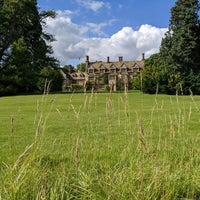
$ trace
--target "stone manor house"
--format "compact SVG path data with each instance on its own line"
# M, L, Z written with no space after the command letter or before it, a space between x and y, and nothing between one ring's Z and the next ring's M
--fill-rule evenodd
M118 89L128 89L129 87L130 82L140 71L144 69L144 54L143 52L141 60L135 61L124 61L122 56L121 56L117 59L119 60L114 62L109 60L111 59L108 56L106 62L98 61L94 62L90 62L89 57L90 56L86 56L85 66L85 72L75 72L70 70L62 69L61 68L61 73L63 77L64 81L63 82L63 88L70 87L73 85L76 85L85 87L89 84L93 89L100 90L105 90L108 86L111 91L115 91Z

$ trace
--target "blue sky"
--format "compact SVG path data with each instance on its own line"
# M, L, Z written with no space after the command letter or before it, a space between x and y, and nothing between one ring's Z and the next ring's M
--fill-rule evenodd
M54 35L56 41L52 43L54 54L63 65L70 64L75 65L83 61L84 63L85 55L89 55L91 60L105 60L107 56L110 56L111 60L116 60L119 56L123 56L125 60L141 59L141 53L145 53L146 57L158 52L161 40L167 30L167 29L171 15L170 10L175 4L176 0L112 0L108 1L102 0L38 0L38 5L40 11L47 10L54 10L58 13L56 19L47 19L46 31Z

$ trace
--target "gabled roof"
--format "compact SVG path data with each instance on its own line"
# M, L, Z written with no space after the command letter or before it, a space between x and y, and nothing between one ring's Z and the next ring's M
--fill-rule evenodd
M79 72L81 71L76 72L73 70L70 74L70 71L64 68L60 68L61 74L62 74L64 79L69 78L75 80L83 80L88 77L88 74L85 72Z
M105 67L102 63L100 66L100 69L105 69Z
M104 68L109 70L113 65L114 67L115 65L116 69L121 69L124 64L127 68L131 69L135 66L140 67L138 68L144 69L144 60L140 60L142 61L130 61L114 62L90 62L88 67L89 69L91 65L94 69L96 69L97 70L101 68L101 66L104 66Z
M75 73L71 73L69 74L72 79L77 80L83 80L89 75L85 72L73 72Z
M70 69L64 68L60 68L61 71L65 74L67 74L75 72L76 71L72 68Z

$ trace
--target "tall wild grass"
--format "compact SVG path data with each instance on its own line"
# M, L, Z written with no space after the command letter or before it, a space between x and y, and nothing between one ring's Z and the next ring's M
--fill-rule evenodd
M25 200L29 199L46 200L81 199L102 200L124 200L187 199L200 199L200 150L199 107L200 97L185 96L146 95L139 93L120 93L100 94L93 93L89 94L54 95L10 97L0 99L1 139L0 153L1 157L0 166L0 200Z

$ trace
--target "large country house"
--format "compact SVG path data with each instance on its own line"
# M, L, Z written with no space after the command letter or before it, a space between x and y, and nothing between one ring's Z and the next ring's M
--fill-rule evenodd
M63 76L64 80L63 86L65 87L69 87L73 85L77 85L85 87L89 84L91 88L98 90L102 90L106 89L106 87L110 89L111 91L115 91L118 89L128 89L131 84L130 83L133 78L142 70L144 69L144 54L142 54L142 59L138 61L124 61L122 56L119 57L118 61L113 62L112 60L111 62L109 57L107 57L107 62L98 61L94 62L90 62L89 57L90 56L86 56L86 68L85 72L75 72L70 70L62 69L61 72Z

